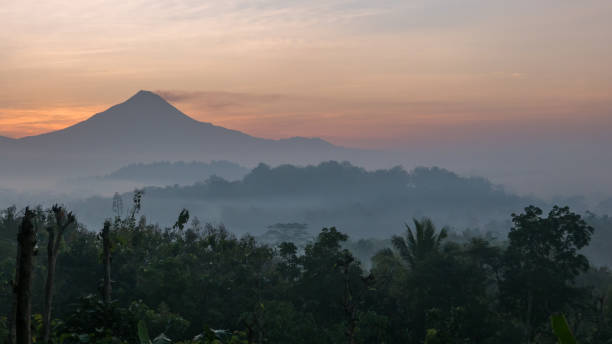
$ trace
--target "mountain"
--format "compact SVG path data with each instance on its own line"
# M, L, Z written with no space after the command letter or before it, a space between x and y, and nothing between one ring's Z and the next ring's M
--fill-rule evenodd
M6 143L0 140L0 159L8 162L0 173L0 177L13 176L40 176L59 175L63 177L106 174L122 166L133 163L148 163L158 161L195 161L228 160L247 166L253 166L261 162L273 164L288 163L304 164L336 159L349 159L364 152L336 146L318 138L304 138L300 137L277 140L259 138L237 131L198 121L186 115L156 94L148 91L140 91L129 99L70 127L41 135L26 137Z
M256 139L240 132L218 127L211 124L197 121L184 114L156 94L146 91L141 91L124 102L114 106L103 112L99 113L84 121L64 129L36 136L28 137L19 140L22 144L37 145L44 145L50 148L79 152L86 148L97 153L118 154L127 154L135 148L146 148L147 152L139 152L146 154L161 147L166 151L169 145L199 144L216 142L221 143L247 143ZM207 147L197 147L201 149Z

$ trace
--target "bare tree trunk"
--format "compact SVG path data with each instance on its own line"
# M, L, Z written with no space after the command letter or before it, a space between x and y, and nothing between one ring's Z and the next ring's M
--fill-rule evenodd
M43 343L48 343L50 338L51 322L52 302L54 282L54 276L56 264L56 252L54 252L55 232L53 228L48 229L49 234L49 238L47 252L47 277L45 285L45 294L43 314Z
M254 331L252 327L247 323L246 322L247 330L247 343L250 344L254 343Z
M358 319L357 314L357 310L353 299L353 295L350 284L350 267L354 260L352 256L346 253L340 264L342 268L342 272L344 279L344 287L343 304L345 315L346 325L345 330L345 334L348 344L355 344L355 334L356 324Z
M9 331L8 340L7 339L8 344L16 344L16 321L17 299L17 282L19 279L19 267L20 247L18 244L17 250L15 276L14 280L11 283L13 297L12 302L11 309L10 313L8 317L8 327Z
M345 283L344 300L343 304L345 312L346 323L345 334L347 338L347 344L355 344L355 331L357 319L357 313L356 308L353 302L353 298L352 293L350 286L348 271L345 271Z
M258 331L258 344L262 344L264 341L264 318L262 306L263 304L262 298L263 282L263 274L261 268L259 269L258 276L257 301L256 310L254 314L255 321Z
M103 300L106 305L110 304L111 298L112 287L111 282L111 251L112 245L110 237L110 223L111 222L107 221L104 223L104 227L102 231L103 247L104 277L104 281L102 295L103 293Z
M15 344L16 342L16 328L15 324L16 310L16 294L17 293L13 292L13 299L11 308L10 313L7 320L7 323L9 331L7 342L9 344ZM12 289L15 289L14 285Z
M532 326L531 322L532 312L533 295L531 289L530 288L528 292L527 307L527 319L526 323L527 340L527 344L531 344L532 334Z
M66 229L75 222L75 217L71 212L66 216L65 208L55 205L51 208L55 216L55 224L47 228L48 233L47 256L47 278L45 284L45 294L43 314L43 343L49 343L50 339L52 307L54 284L54 279L58 254L63 234Z
M34 255L34 249L36 244L35 237L35 229L32 220L35 214L26 208L25 214L20 227L18 235L19 255L17 264L19 269L17 273L18 278L16 288L16 297L17 301L16 316L16 344L31 344L32 340L31 335L31 290L32 274Z

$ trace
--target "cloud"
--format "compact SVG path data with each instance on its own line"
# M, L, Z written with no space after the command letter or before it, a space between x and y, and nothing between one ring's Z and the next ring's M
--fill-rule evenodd
M321 137L338 144L370 148L389 148L396 149L404 145L433 145L466 142L496 142L501 145L523 140L561 139L573 134L576 138L582 137L601 138L612 128L612 120L609 116L612 106L610 102L592 103L553 102L545 104L512 104L456 102L387 102L367 100L346 100L330 98L284 94L267 94L209 91L160 90L159 94L189 115L197 119L263 137L278 138L297 136ZM524 126L527 120L530 126Z
M0 135L15 138L26 136L35 135L51 131L62 129L77 123L102 110L105 106L78 106L60 106L52 108L47 107L43 108L0 108Z
M157 93L169 102L190 102L195 103L199 106L208 109L220 109L229 107L244 106L266 103L268 104L291 99L289 96L272 94L257 94L215 91L187 91L165 90L158 90Z

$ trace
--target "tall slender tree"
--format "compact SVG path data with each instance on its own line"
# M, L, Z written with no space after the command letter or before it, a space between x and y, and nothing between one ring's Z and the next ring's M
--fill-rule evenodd
M16 279L16 283L14 284L16 301L16 316L15 322L16 344L32 344L31 329L31 293L32 273L36 242L36 229L33 222L36 214L28 208L26 208L18 234L18 249Z
M51 210L52 214L52 218L47 229L48 234L47 253L47 278L45 284L45 293L43 315L43 343L49 343L50 339L52 306L56 265L61 242L64 234L67 228L75 223L75 217L72 212L66 213L65 209L58 205L54 205Z
M398 252L401 257L408 265L414 302L411 306L412 320L412 336L414 342L421 342L425 339L425 335L427 328L427 313L433 304L432 300L436 297L432 295L432 283L439 283L442 279L442 275L439 270L433 268L439 263L435 262L441 257L440 250L442 240L447 237L447 228L442 228L439 233L432 221L428 217L421 220L414 219L414 231L406 223L406 237L392 236L392 244Z
M16 321L17 299L17 285L19 270L19 266L20 248L18 244L17 246L15 274L14 278L11 282L12 292L13 296L12 301L10 312L7 320L9 332L7 340L8 344L16 344ZM8 218L15 216L13 212L9 212Z
M343 250L340 258L337 263L343 276L344 287L344 291L342 303L345 315L345 334L348 344L356 344L355 332L358 319L356 303L354 299L353 291L351 287L350 274L351 265L356 261L353 256L347 249Z
M112 285L111 284L111 251L112 247L111 234L111 224L109 220L105 221L101 236L103 244L103 254L104 274L104 278L102 290L102 294L105 305L109 305L111 300Z

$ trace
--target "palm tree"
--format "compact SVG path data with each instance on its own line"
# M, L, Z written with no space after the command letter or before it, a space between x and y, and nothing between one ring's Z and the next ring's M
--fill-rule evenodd
M421 220L413 219L414 225L414 232L407 223L406 226L406 238L399 236L392 236L392 245L398 250L401 257L409 263L412 268L432 254L438 252L442 240L447 237L447 227L442 228L438 233L431 219L427 218Z

